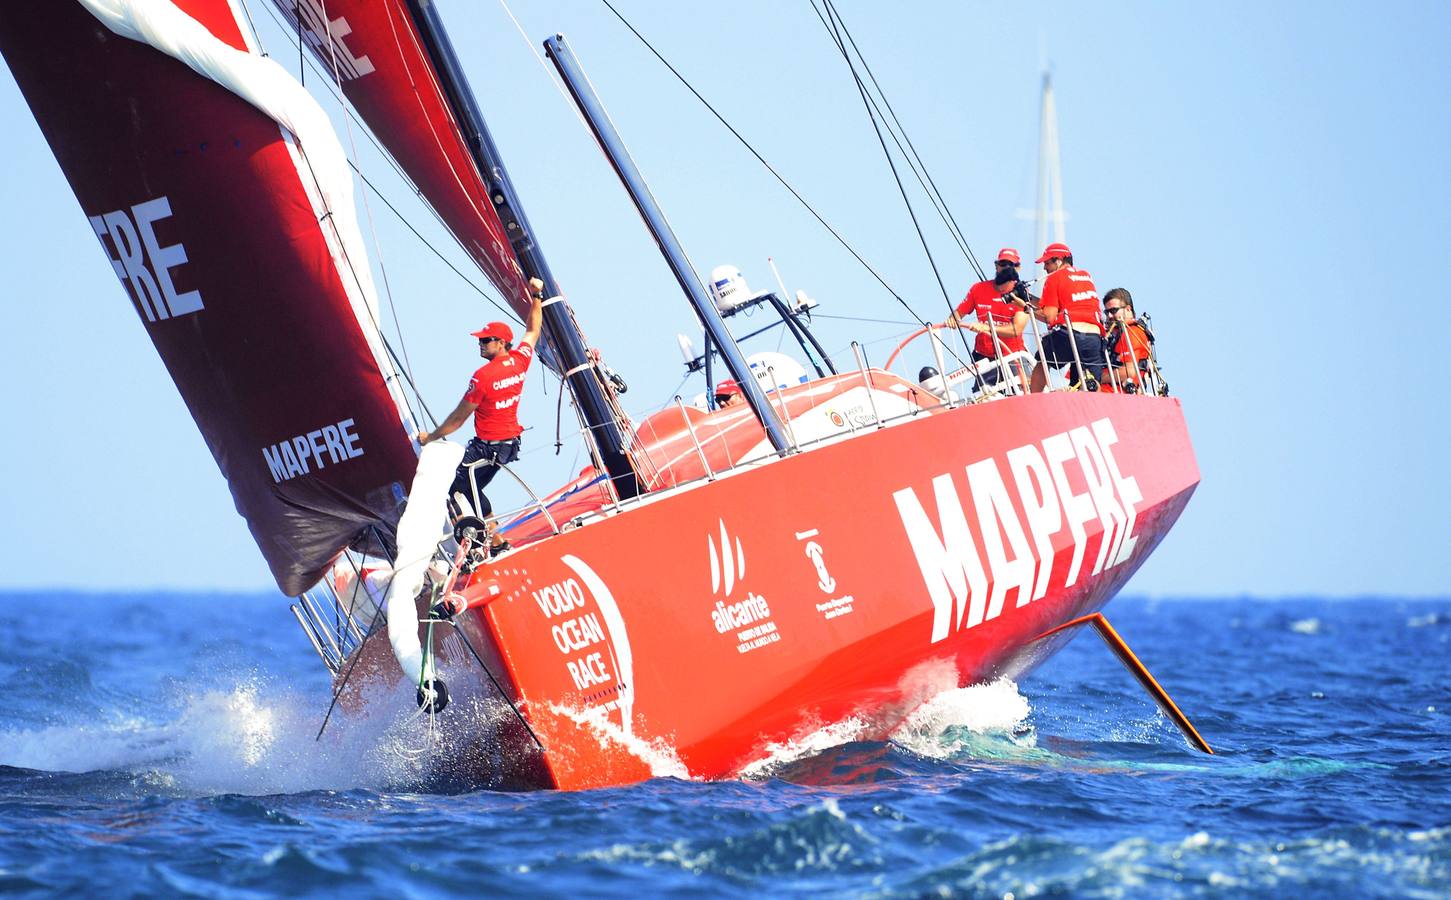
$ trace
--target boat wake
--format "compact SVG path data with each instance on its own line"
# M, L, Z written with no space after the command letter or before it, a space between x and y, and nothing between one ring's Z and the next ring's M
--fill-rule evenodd
M427 789L439 779L439 763L457 739L445 718L431 724L416 708L408 689L381 691L367 700L367 715L334 714L320 740L321 710L316 696L303 696L256 680L196 692L177 708L143 713L103 712L84 722L0 729L0 766L64 773L128 773L143 793L188 796L223 794L266 795L319 791Z
M1004 679L991 683L941 690L892 727L855 717L815 727L786 742L766 744L762 757L742 769L742 777L754 780L776 777L812 782L842 783L842 770L835 765L828 775L813 763L826 762L841 750L854 757L846 768L852 780L876 780L886 774L902 774L900 764L888 770L867 763L895 748L921 760L943 761L1015 753L1033 744L1034 734L1028 722L1031 706L1013 681Z

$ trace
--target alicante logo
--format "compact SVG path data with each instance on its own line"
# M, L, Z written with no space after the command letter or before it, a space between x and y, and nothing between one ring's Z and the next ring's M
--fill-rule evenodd
M710 557L712 592L717 598L711 613L712 624L718 634L736 633L736 652L743 654L780 641L780 635L772 618L772 613L766 598L748 590L740 592L745 596L731 600L732 594L745 576L746 569L745 556L739 538L733 540L723 521L719 520L719 543L712 534L707 537Z
M746 566L745 557L738 537L733 541L722 519L718 520L720 537L718 547L714 536L708 535L709 554L711 570L712 594L722 594L729 598L738 582L745 577Z

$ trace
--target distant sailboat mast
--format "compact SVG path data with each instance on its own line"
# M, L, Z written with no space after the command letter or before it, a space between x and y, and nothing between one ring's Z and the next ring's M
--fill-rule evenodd
M1038 169L1037 204L1035 217L1035 240L1032 250L1035 256L1050 242L1049 231L1052 224L1052 242L1066 243L1065 230L1066 214L1063 209L1061 164L1059 148L1056 107L1050 73L1046 69L1043 75L1040 121L1040 136Z

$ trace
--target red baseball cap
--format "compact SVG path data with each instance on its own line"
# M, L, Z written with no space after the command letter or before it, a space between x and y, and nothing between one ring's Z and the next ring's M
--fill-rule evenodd
M736 380L728 378L718 383L715 390L715 396L726 396L734 394L743 394L743 390Z
M481 330L471 333L473 337L481 339L486 338L498 338L507 343L513 343L513 329L505 322L489 322Z
M1051 243L1043 252L1043 253L1035 262L1040 264L1050 259L1058 258L1071 257L1073 254L1067 245L1063 243Z
M1020 265L1021 259L1018 251L1012 248L1002 248L997 256L997 260L1010 262L1015 265Z

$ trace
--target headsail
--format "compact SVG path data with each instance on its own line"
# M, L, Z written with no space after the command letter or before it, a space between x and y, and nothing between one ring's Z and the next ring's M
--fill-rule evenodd
M100 242L212 452L280 588L291 595L310 587L338 554L375 524L390 534L416 461L407 412L377 330L372 286L346 189L324 138L308 139L302 121L312 118L275 64L248 54L250 36L230 0L59 0L0 13L0 48Z
M365 120L464 247L523 319L529 308L525 277L539 277L550 297L563 296L530 229L528 221L446 35L434 0L274 0ZM574 399L597 462L609 473L612 489L622 496L633 496L644 488L632 456L633 429L594 362L567 302L545 306L543 360L560 374Z
M496 213L488 187L480 176L411 15L402 0L273 0L353 106L473 259L523 319L529 307L526 283L509 240L514 236Z

